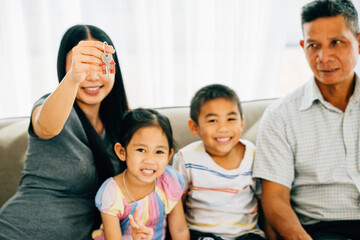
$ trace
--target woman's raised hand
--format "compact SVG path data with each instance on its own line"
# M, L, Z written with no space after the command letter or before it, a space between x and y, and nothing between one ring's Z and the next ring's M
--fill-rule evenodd
M113 47L109 45L103 43L99 41L84 40L79 42L69 53L67 57L67 74L75 83L79 83L83 81L86 77L89 72L93 71L98 72L102 72L102 56L104 53L104 49L108 53L113 54L115 51Z

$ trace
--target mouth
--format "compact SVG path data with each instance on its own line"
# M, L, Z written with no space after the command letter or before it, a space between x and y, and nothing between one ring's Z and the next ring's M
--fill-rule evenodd
M220 138L215 138L216 141L220 143L226 143L228 142L233 138L229 137L220 137L222 138L218 137Z
M100 92L102 87L103 87L103 85L101 86L97 86L85 87L81 87L81 88L86 94L91 95L96 95Z
M328 69L324 70L326 69L320 69L320 71L326 74L326 73L330 73L334 72L338 70L338 68L334 68L330 69L326 70Z
M153 169L141 169L142 174L146 176L153 176L151 175L155 174L156 171Z
M98 86L96 87L82 87L82 89L89 91L94 91L98 90L104 86Z

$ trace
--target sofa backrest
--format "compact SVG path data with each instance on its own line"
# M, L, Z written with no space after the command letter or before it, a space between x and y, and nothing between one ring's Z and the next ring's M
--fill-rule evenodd
M28 137L27 131L29 123L29 117L16 118L0 119L0 208L5 201L13 195L16 191L24 164L26 150ZM198 137L191 134L188 128L189 111L189 107L169 107L167 108L157 108L158 111L168 116L172 125L175 140L177 148L179 149L188 144L199 139ZM265 109L274 99L268 99L264 100L261 100L242 102L244 117L244 129L242 137L255 143L256 143L256 135L260 119Z

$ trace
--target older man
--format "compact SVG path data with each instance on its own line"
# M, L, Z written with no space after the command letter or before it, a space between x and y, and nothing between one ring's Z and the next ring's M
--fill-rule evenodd
M358 60L360 40L357 11L350 0L318 0L305 5L302 10L302 26L304 40L300 42L314 76L312 80L292 93L271 105L264 114L257 140L257 149L253 171L254 177L261 178L263 187L262 202L265 214L276 232L285 239L360 239L360 81L354 70Z

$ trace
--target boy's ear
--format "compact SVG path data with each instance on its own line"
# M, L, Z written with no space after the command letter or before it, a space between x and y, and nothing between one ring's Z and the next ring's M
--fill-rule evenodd
M125 147L124 149L120 143L116 143L114 147L115 152L118 157L121 161L126 161L126 156Z
M188 124L190 131L193 135L197 135L199 134L198 131L198 127L196 123L191 119L189 119Z

